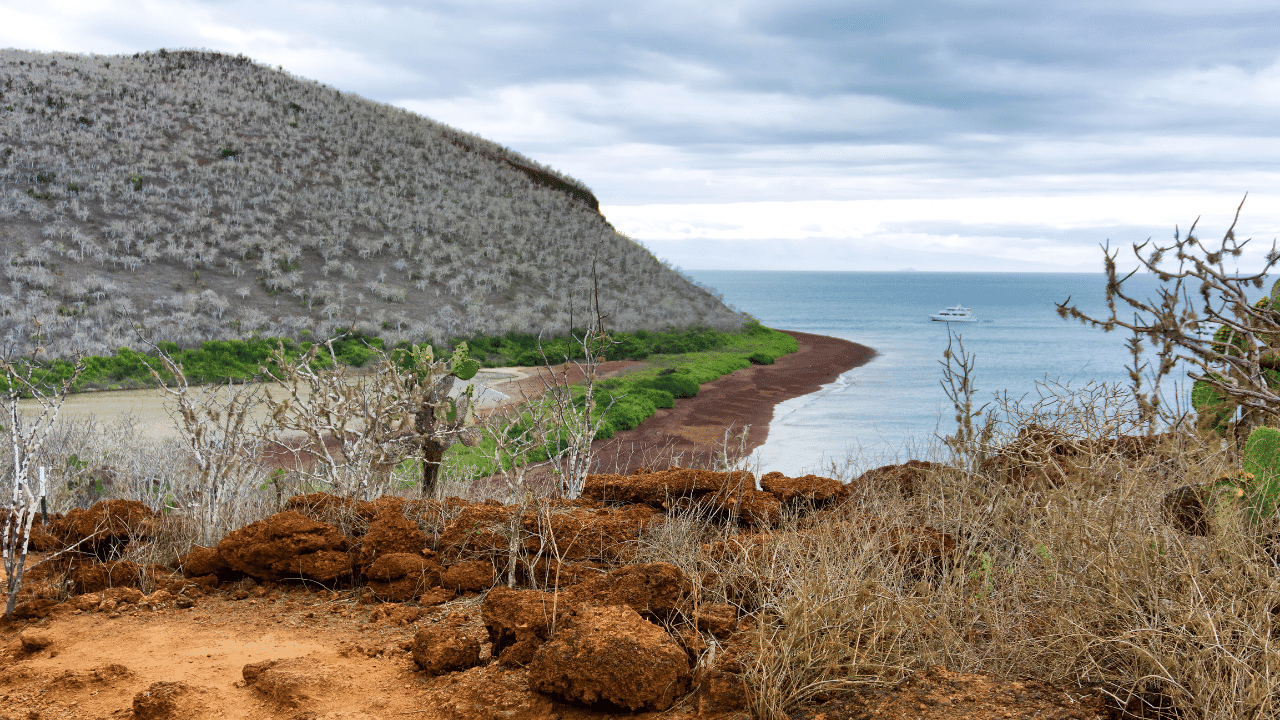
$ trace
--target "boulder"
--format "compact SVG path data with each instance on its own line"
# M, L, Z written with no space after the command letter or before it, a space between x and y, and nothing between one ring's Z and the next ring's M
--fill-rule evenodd
M359 563L363 566L369 566L382 555L391 554L412 554L420 552L425 544L424 535L416 523L405 518L399 505L391 505L382 510L370 524L362 539L359 555Z
M217 548L211 547L195 546L188 552L180 556L177 561L177 566L187 578L191 578L217 574L228 569L227 564L219 554Z
M321 582L329 582L351 574L352 564L345 537L333 526L313 520L293 511L284 511L226 534L218 545L218 552L229 567L259 580L306 577Z
M131 561L99 562L87 560L77 562L72 566L70 577L73 592L80 594L101 592L109 588L136 587L141 577L139 566Z
M416 553L392 553L379 556L365 571L366 583L379 599L397 602L406 601L439 584L440 573L441 569L439 564Z
M539 692L554 695L566 701L597 705L605 703L629 710L664 711L690 690L691 672L687 654L666 631L642 618L629 606L582 607L565 617L563 626L554 637L539 647L528 667L529 686Z
M792 478L775 471L766 474L760 478L761 488L772 495L784 505L793 506L807 505L811 507L818 507L835 502L839 502L847 498L850 491L848 486L836 480L811 474Z
M86 510L74 508L58 521L50 523L50 533L60 535L66 545L75 545L79 551L96 555L101 559L108 559L119 556L125 545L132 541L149 539L154 531L155 513L146 505L138 501L122 500L99 501Z
M411 650L414 661L428 675L436 675L468 669L480 664L481 639L472 631L467 628L443 624L423 628L415 634Z
M447 589L461 592L470 591L480 592L491 588L495 583L495 567L489 560L475 560L467 562L461 562L450 566L440 574L440 584Z

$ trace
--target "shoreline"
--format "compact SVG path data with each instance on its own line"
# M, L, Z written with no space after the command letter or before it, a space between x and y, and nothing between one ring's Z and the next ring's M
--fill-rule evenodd
M696 398L677 400L674 408L662 409L633 430L619 432L612 438L593 443L593 472L615 472L626 475L642 467L665 467L669 458L678 457L683 466L713 463L717 454L726 450L726 430L730 436L728 451L733 456L746 456L766 442L775 407L782 402L816 392L843 373L867 363L878 354L874 349L848 340L794 331L780 330L798 339L799 351L778 358L773 365L753 365L702 385ZM746 425L751 427L745 440L738 435Z

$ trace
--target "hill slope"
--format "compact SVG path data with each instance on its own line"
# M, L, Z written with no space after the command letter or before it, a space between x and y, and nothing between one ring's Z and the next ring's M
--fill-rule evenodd
M0 334L19 346L32 337L54 355L138 345L138 335L185 344L249 334L318 337L352 326L394 340L510 331L564 331L587 314L596 265L601 306L613 327L625 330L702 324L724 329L741 325L741 316L608 225L589 189L501 146L400 109L367 100L236 57L191 50L108 57L2 50L0 59Z

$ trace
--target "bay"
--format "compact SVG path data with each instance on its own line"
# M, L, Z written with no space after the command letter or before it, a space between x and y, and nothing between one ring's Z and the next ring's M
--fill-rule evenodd
M1000 391L1018 397L1035 391L1038 380L1080 387L1091 381L1129 385L1127 335L1123 330L1110 333L1058 317L1056 303L1068 300L1095 317L1106 316L1104 274L1028 273L691 271L693 279L722 293L727 303L756 317L766 326L843 338L874 348L878 354L870 363L847 372L818 392L777 405L765 442L753 459L760 472L778 470L788 474L829 471L831 464L862 469L913 458L925 458L937 450L937 436L955 432L955 412L940 383L949 328L975 358L976 400L984 403ZM978 323L931 322L930 315L956 303L972 308ZM1125 285L1140 297L1155 296L1160 284L1155 275L1139 274ZM1183 379L1166 388L1165 402L1184 402L1189 381Z

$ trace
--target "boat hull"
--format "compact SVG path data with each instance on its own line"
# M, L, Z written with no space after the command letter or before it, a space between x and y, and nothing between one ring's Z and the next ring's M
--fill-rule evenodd
M968 323L977 322L977 319L972 317L946 317L934 315L929 317L932 321L949 322L955 322Z

